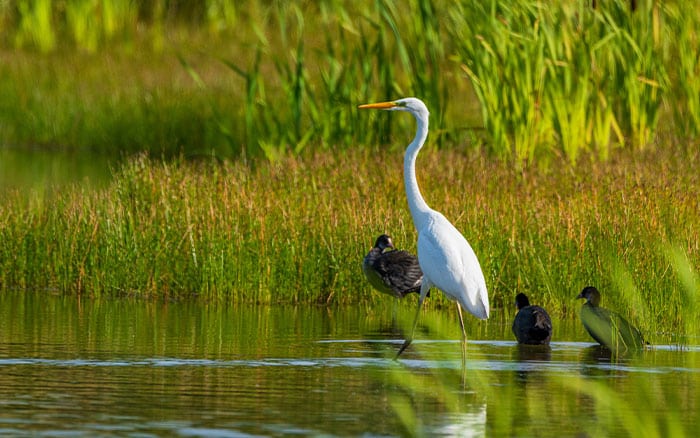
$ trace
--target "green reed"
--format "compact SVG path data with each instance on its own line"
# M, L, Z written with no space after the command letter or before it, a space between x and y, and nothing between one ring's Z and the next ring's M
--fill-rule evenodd
M581 151L591 147L601 157L607 156L611 146L628 142L635 148L645 147L653 140L660 115L663 95L668 86L667 73L674 69L673 60L664 58L659 35L662 11L660 5L644 1L639 9L631 12L627 1L606 2L597 9L590 8L589 2L560 2L552 5L523 1L506 4L494 2L468 4L450 16L456 24L448 28L456 31L454 39L463 42L456 47L462 68L470 78L482 105L483 117L491 148L522 161L532 162L540 155L548 156L559 152L575 161ZM665 16L668 29L687 25L682 19L676 22Z
M17 2L17 11L20 17L17 24L17 30L14 39L14 43L19 46L27 44L34 44L42 51L49 51L54 49L56 45L56 37L55 30L52 24L52 0L39 0L35 1L25 0L21 0ZM3 14L8 14L9 7L7 6L2 9Z
M105 0L101 2L20 2L18 8L4 7L2 20L23 50L13 54L13 62L2 67L2 142L17 144L39 144L110 152L147 150L172 155L187 151L225 156L276 159L290 152L393 143L393 132L412 129L411 119L395 121L355 111L357 103L414 95L426 101L432 112L432 136L442 145L477 142L494 154L519 163L546 162L561 154L573 162L590 153L604 160L614 147L651 148L662 135L695 138L699 119L696 28L700 19L697 9L689 4L667 5L644 0L633 13L625 0L605 2L593 10L588 1L543 3L531 0L512 2L375 1L370 3L322 2L315 4L211 1L189 6L156 1L142 8ZM45 48L49 55L32 54L32 43Z
M698 55L698 41L696 33L697 25L700 20L700 8L685 8L680 5L666 4L664 10L668 16L669 21L678 25L659 29L662 33L660 37L665 43L665 50L669 58L674 60L674 69L669 72L669 80L673 85L670 89L672 95L668 102L671 107L674 122L677 126L677 131L696 139L700 133L700 83L698 79L700 71L700 59ZM678 44L668 44L668 41L676 41Z

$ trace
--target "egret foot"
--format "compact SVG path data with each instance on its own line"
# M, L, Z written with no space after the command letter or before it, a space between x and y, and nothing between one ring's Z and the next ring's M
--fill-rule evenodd
M425 281L421 285L421 290L417 308L413 323L410 337L406 339L404 343L398 352L395 360L398 359L399 355L410 345L414 336L416 327L419 319L422 306L431 286L431 282Z
M404 343L399 350L394 360L398 360L399 357L404 350L411 344L412 340L413 339L406 339Z

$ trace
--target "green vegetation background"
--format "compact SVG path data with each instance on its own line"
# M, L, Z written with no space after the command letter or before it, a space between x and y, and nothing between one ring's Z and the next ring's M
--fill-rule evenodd
M1 3L0 144L4 148L69 151L88 160L95 154L114 156L114 174L106 188L79 184L28 190L5 187L0 194L0 288L50 290L78 294L220 299L242 302L344 303L376 299L361 274L360 261L378 233L389 232L403 249L415 250L415 235L402 188L401 155L415 128L410 117L356 111L356 104L413 95L425 100L432 112L429 144L418 159L419 182L430 205L446 214L468 238L482 263L494 308L509 309L514 294L521 290L562 317L579 307L573 298L584 285L595 284L604 292L604 301L663 338L694 331L700 260L698 158L700 83L697 34L700 9L690 2L638 1L634 11L623 1L602 2L595 10L588 1L546 3L524 0L513 2L379 1L264 2L260 1L146 2L36 0Z

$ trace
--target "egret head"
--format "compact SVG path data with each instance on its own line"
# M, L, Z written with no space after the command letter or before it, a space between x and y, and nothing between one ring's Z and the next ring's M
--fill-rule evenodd
M389 236L385 234L381 234L377 239L375 243L375 248L379 248L382 252L386 249L389 248L394 248L394 246L390 236Z
M589 303L596 308L600 302L600 293L595 287L591 286L586 286L577 297L577 299L586 299L587 303Z
M360 109L381 109L393 111L405 111L410 112L420 118L427 119L429 115L429 112L426 106L420 99L410 97L408 98L404 98L392 101L366 104L357 106Z

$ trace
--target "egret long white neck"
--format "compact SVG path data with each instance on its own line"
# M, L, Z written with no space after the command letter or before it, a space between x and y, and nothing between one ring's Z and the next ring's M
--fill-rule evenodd
M427 137L428 131L428 119L426 114L425 120L416 115L417 128L415 137L411 143L407 148L404 157L404 179L409 208L415 225L417 229L421 229L423 221L427 218L430 209L421 194L418 185L416 175L416 158Z

